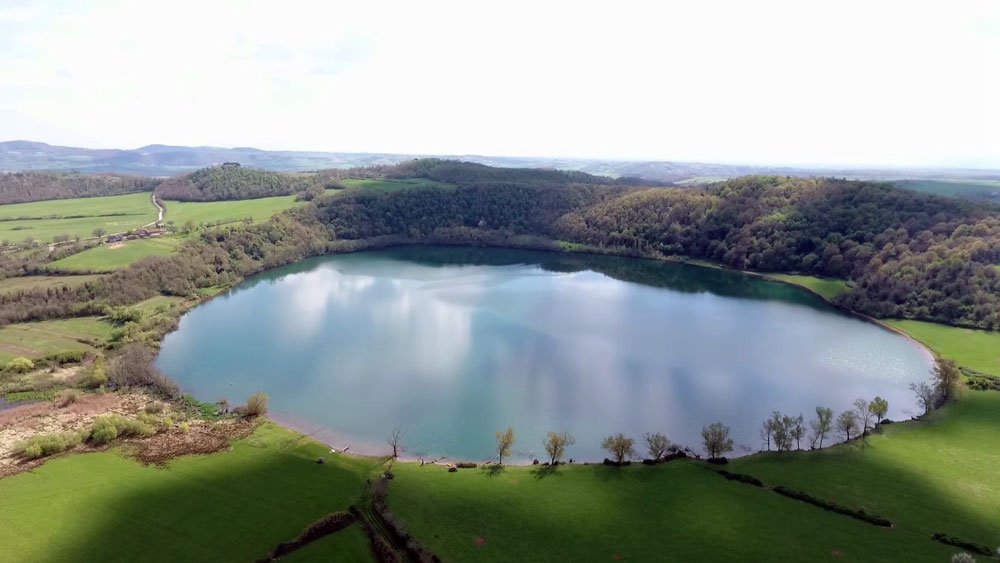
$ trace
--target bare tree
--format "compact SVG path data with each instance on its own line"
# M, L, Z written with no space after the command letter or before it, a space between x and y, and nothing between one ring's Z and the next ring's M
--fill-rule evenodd
M663 457L670 445L670 441L664 434L658 433L646 433L644 436L648 451L652 459L656 461Z
M816 406L817 420L811 422L811 426L813 434L813 445L815 445L818 439L819 448L823 448L823 441L827 433L831 431L832 427L833 413L832 409L819 406Z
M404 433L402 428L397 426L393 429L391 434L387 441L392 449L392 458L397 458L400 452L406 452L406 447L402 444L402 440Z
M871 424L873 414L870 408L869 402L862 398L858 398L853 403L855 415L857 420L860 421L862 427L861 436L865 437Z
M575 440L572 436L565 432L561 433L551 432L550 430L544 443L544 447L550 458L551 465L555 465L563 456L567 447L571 445L575 444Z
M510 455L515 441L515 435L512 427L508 427L507 431L501 431L496 433L496 449L498 456L498 463L502 466L502 460L505 455Z
M910 388L917 396L919 402L924 410L923 414L926 415L933 407L935 403L937 392L926 382L921 382L917 383L911 383Z
M856 434L858 430L858 423L856 413L853 411L844 411L838 418L836 422L837 428L845 438L845 441L850 441L852 434Z
M609 452L618 464L622 464L627 459L635 457L634 440L630 438L625 437L621 432L616 435L609 436L602 441L602 448Z
M804 417L800 412L799 416L792 419L792 423L790 435L795 441L796 445L796 449L801 449L801 440L805 435Z
M711 458L716 458L723 454L733 450L733 440L729 438L730 428L719 422L715 422L703 428L702 433L703 443L706 450Z
M100 241L106 233L106 230L102 228L97 228L93 230L92 234Z
M961 373L954 361L946 359L939 359L932 371L932 373L936 381L937 397L942 405L951 399L955 389L960 381L961 377Z

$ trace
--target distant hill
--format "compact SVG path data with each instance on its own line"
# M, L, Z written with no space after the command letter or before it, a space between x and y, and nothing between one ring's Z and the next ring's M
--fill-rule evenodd
M987 184L1000 180L1000 170L932 168L905 169L889 168L878 169L854 168L763 166L663 161L638 161L529 157L500 157L476 155L443 155L293 151L270 151L247 147L226 148L205 146L191 147L154 144L134 149L91 149L57 146L39 142L17 140L0 143L0 171L50 170L89 173L109 172L153 176L172 176L227 162L237 162L247 167L276 171L298 171L390 165L418 158L433 157L465 161L500 167L557 169L610 177L633 177L662 182L696 185L747 175L780 175L804 177L819 176L852 179L897 181L910 180L983 181ZM950 186L943 186L940 193L988 198L997 196L991 191L956 191ZM918 184L926 191L929 184Z

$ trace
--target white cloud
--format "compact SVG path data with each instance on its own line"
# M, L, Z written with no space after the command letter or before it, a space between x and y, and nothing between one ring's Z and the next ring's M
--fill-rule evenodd
M989 0L926 2L899 0L818 3L787 0L762 2L627 2L591 4L576 2L291 2L273 3L181 1L167 3L93 2L22 2L0 6L0 67L5 81L0 93L0 136L91 146L136 147L150 142L312 150L566 156L791 163L1000 165L1000 113L994 100L1000 84L1000 8Z

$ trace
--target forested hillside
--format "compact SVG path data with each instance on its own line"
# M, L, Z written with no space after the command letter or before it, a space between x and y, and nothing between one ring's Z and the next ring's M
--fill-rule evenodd
M0 204L20 203L44 200L117 195L139 192L152 192L162 180L153 178L112 174L102 174L94 175L48 172L16 172L14 173L0 173Z
M328 184L335 184L336 171L322 174L299 174L281 173L244 167L224 167L220 166L201 169L192 173L170 178L163 182L157 189L157 195L164 200L201 201L239 200L288 195L306 191L314 187L321 190Z
M467 182L456 190L413 190L392 194L362 194L320 200L317 217L330 226L332 236L342 239L362 239L380 236L466 240L482 240L481 232L495 232L504 236L535 235L597 247L609 252L647 256L679 255L716 260L734 268L764 271L795 271L855 280L856 288L840 298L842 305L877 316L911 317L989 328L1000 327L1000 212L971 203L910 192L879 183L779 177L747 177L726 182L708 189L644 189L516 182L504 183Z
M416 187L393 191L353 189L322 197L259 225L238 225L203 230L175 256L146 259L101 281L72 290L35 290L0 298L0 324L87 314L106 304L128 304L158 293L186 295L197 289L234 283L244 276L314 255L414 242L522 246L558 249L568 246L613 254L659 258L681 256L714 260L739 269L798 272L853 280L853 290L836 297L841 306L879 317L912 318L1000 330L1000 211L993 207L902 190L878 183L780 177L744 177L706 188L654 188L602 185L574 174L498 169L452 162L418 161L390 169L367 169L358 173L369 175L425 177L458 185L454 187ZM214 168L201 175L212 179L208 193L192 192L195 197L212 198L260 196L291 188L287 180L259 171ZM334 176L318 174L308 178L314 184ZM11 264L9 276L26 266Z

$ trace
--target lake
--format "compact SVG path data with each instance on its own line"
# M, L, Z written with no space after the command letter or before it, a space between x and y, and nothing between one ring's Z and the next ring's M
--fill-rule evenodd
M199 400L242 403L257 390L270 395L270 416L353 453L386 453L386 438L395 426L404 429L408 456L480 460L492 458L495 432L513 426L519 459L544 458L543 438L548 430L567 431L577 439L566 455L577 460L603 460L600 442L607 434L623 432L641 441L642 433L660 431L676 443L701 451L700 429L717 420L731 427L737 456L762 448L759 427L772 410L813 418L817 404L845 411L856 397L889 399L889 418L905 418L919 410L907 385L927 378L933 361L926 351L907 338L837 310L804 290L732 272L687 265L616 257L454 247L402 247L387 250L314 258L263 274L187 313L164 342L156 365Z

